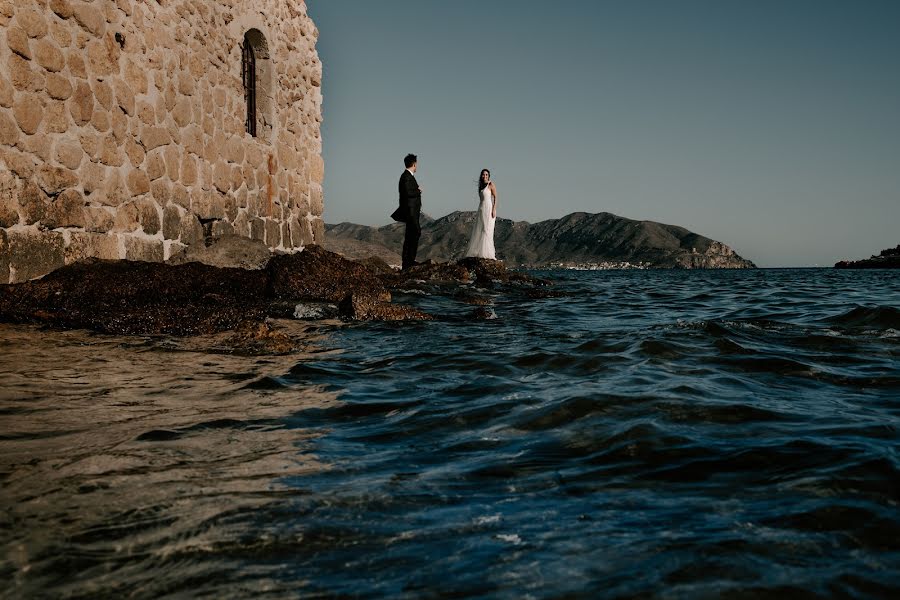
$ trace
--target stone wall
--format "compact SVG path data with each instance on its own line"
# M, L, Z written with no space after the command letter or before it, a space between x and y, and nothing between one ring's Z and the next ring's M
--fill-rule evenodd
M208 236L231 233L262 240L271 250L292 251L324 237L321 142L321 64L314 49L318 33L300 0L0 0L0 283L23 281L41 276L58 267L87 257L155 261L167 260ZM242 45L248 32L255 45L259 112L257 138L245 131L246 106L242 76Z

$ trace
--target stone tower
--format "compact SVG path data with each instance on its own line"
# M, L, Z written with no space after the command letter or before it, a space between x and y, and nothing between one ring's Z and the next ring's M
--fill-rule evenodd
M0 0L0 283L26 281L83 258L165 261L210 236L233 233L263 241L271 250L294 251L324 236L321 143L321 66L315 47L318 32L300 0Z

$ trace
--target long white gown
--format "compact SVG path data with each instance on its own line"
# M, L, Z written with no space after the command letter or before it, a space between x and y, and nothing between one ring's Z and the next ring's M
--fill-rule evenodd
M480 201L465 257L477 257L495 260L494 235L495 218L491 216L494 202L489 185L480 191Z

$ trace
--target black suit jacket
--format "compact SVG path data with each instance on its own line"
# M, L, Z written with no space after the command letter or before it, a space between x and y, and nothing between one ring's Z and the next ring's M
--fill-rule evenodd
M397 210L390 216L396 221L404 222L411 216L418 216L421 210L421 193L417 182L415 178L409 170L404 170L400 178L398 186L399 198L399 204Z

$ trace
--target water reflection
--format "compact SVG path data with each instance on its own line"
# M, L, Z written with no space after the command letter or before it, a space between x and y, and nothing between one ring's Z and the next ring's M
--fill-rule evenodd
M286 510L289 497L303 492L284 486L285 479L328 469L311 451L313 435L301 428L284 428L282 419L296 411L335 405L335 393L320 386L287 385L279 378L293 366L318 353L316 331L307 332L307 352L280 357L245 357L197 351L217 339L174 341L96 336L83 332L52 332L29 327L1 326L0 331L0 476L2 547L0 577L11 586L5 593L20 598L51 590L60 595L132 594L153 595L187 589L219 588L223 579L242 581L246 592L279 588L264 560L249 567L240 558L261 553L274 539L266 524L271 514Z

